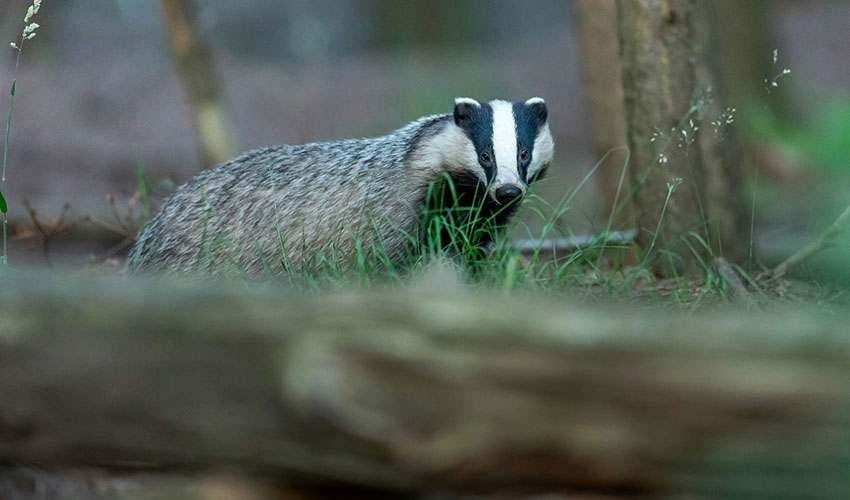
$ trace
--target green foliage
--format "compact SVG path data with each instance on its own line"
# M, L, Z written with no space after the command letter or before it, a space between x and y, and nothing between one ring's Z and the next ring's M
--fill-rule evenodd
M818 107L812 114L807 123L792 122L784 119L771 109L763 107L754 107L747 112L747 128L751 137L757 140L781 145L783 149L804 159L820 172L825 174L844 175L850 173L850 102L850 96L845 96Z
M0 191L0 213L6 214L8 210L8 208L6 200L4 196L3 195L2 191Z
M140 227L144 225L151 217L150 206L148 196L148 184L146 180L146 173L144 164L141 159L137 159L136 169L137 177L137 187L139 194L140 217L139 224Z
M802 148L814 158L816 164L829 171L846 174L850 165L850 97L826 106L819 110L812 121L812 128L802 137Z

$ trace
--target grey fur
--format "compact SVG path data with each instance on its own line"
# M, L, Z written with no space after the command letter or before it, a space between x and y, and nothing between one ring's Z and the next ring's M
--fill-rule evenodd
M282 258L295 270L301 270L309 259L318 255L348 259L358 246L367 251L379 243L392 261L397 262L410 252L410 235L415 235L423 201L429 185L447 174L473 174L482 177L473 146L456 125L449 114L421 118L386 136L291 146L286 145L251 151L214 169L200 173L182 186L164 202L160 211L143 229L129 257L127 270L132 273L156 271L188 273L206 270L218 274L232 268L251 275L283 271Z

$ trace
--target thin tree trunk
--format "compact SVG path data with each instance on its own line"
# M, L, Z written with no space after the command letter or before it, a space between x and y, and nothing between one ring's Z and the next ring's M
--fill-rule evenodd
M229 119L221 103L219 83L220 79L215 69L211 48L198 31L196 23L197 11L193 0L161 0L163 14L177 68L188 94L199 141L199 147L203 168L209 168L228 160L234 156L236 151Z
M729 261L738 259L747 239L741 232L741 204L736 147L724 99L724 89L713 59L716 48L705 4L694 0L618 0L618 17L622 64L624 99L629 145L632 155L630 199L638 230L638 241L659 274L668 275L693 267L710 253L725 255Z
M619 59L619 47L617 17L617 8L615 0L576 0L573 5L577 22L582 73L589 110L589 116L596 156L603 163L597 172L605 216L613 212L619 183L627 157L627 141L623 102L622 77L620 66L613 62ZM613 221L614 227L621 229L635 227L626 210L622 210Z

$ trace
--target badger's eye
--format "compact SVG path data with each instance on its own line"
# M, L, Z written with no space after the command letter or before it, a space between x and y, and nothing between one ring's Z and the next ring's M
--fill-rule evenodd
M483 152L480 157L482 162L487 163L488 163L491 161L491 157L488 152Z
M523 149L520 154L520 159L522 160L526 160L529 158L529 154L528 150L524 149Z

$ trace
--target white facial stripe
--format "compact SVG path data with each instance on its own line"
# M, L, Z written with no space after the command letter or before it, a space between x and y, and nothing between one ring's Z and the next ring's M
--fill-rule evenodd
M547 122L540 130L535 140L534 146L532 154L532 159L528 169L528 178L530 181L543 165L551 162L554 155L554 143Z
M526 106L527 105L531 105L539 103L545 103L544 99L543 99L539 97L534 97L525 101Z
M493 145L496 167L496 174L493 182L496 186L506 183L521 184L517 169L517 142L515 120L513 114L513 104L503 101L493 101L489 103L493 110Z
M474 146L462 130L452 124L447 124L443 130L429 139L423 141L411 157L411 161L414 166L414 171L435 172L464 173L469 172L470 165L483 184L486 182L486 174L483 168L478 164L478 156Z

